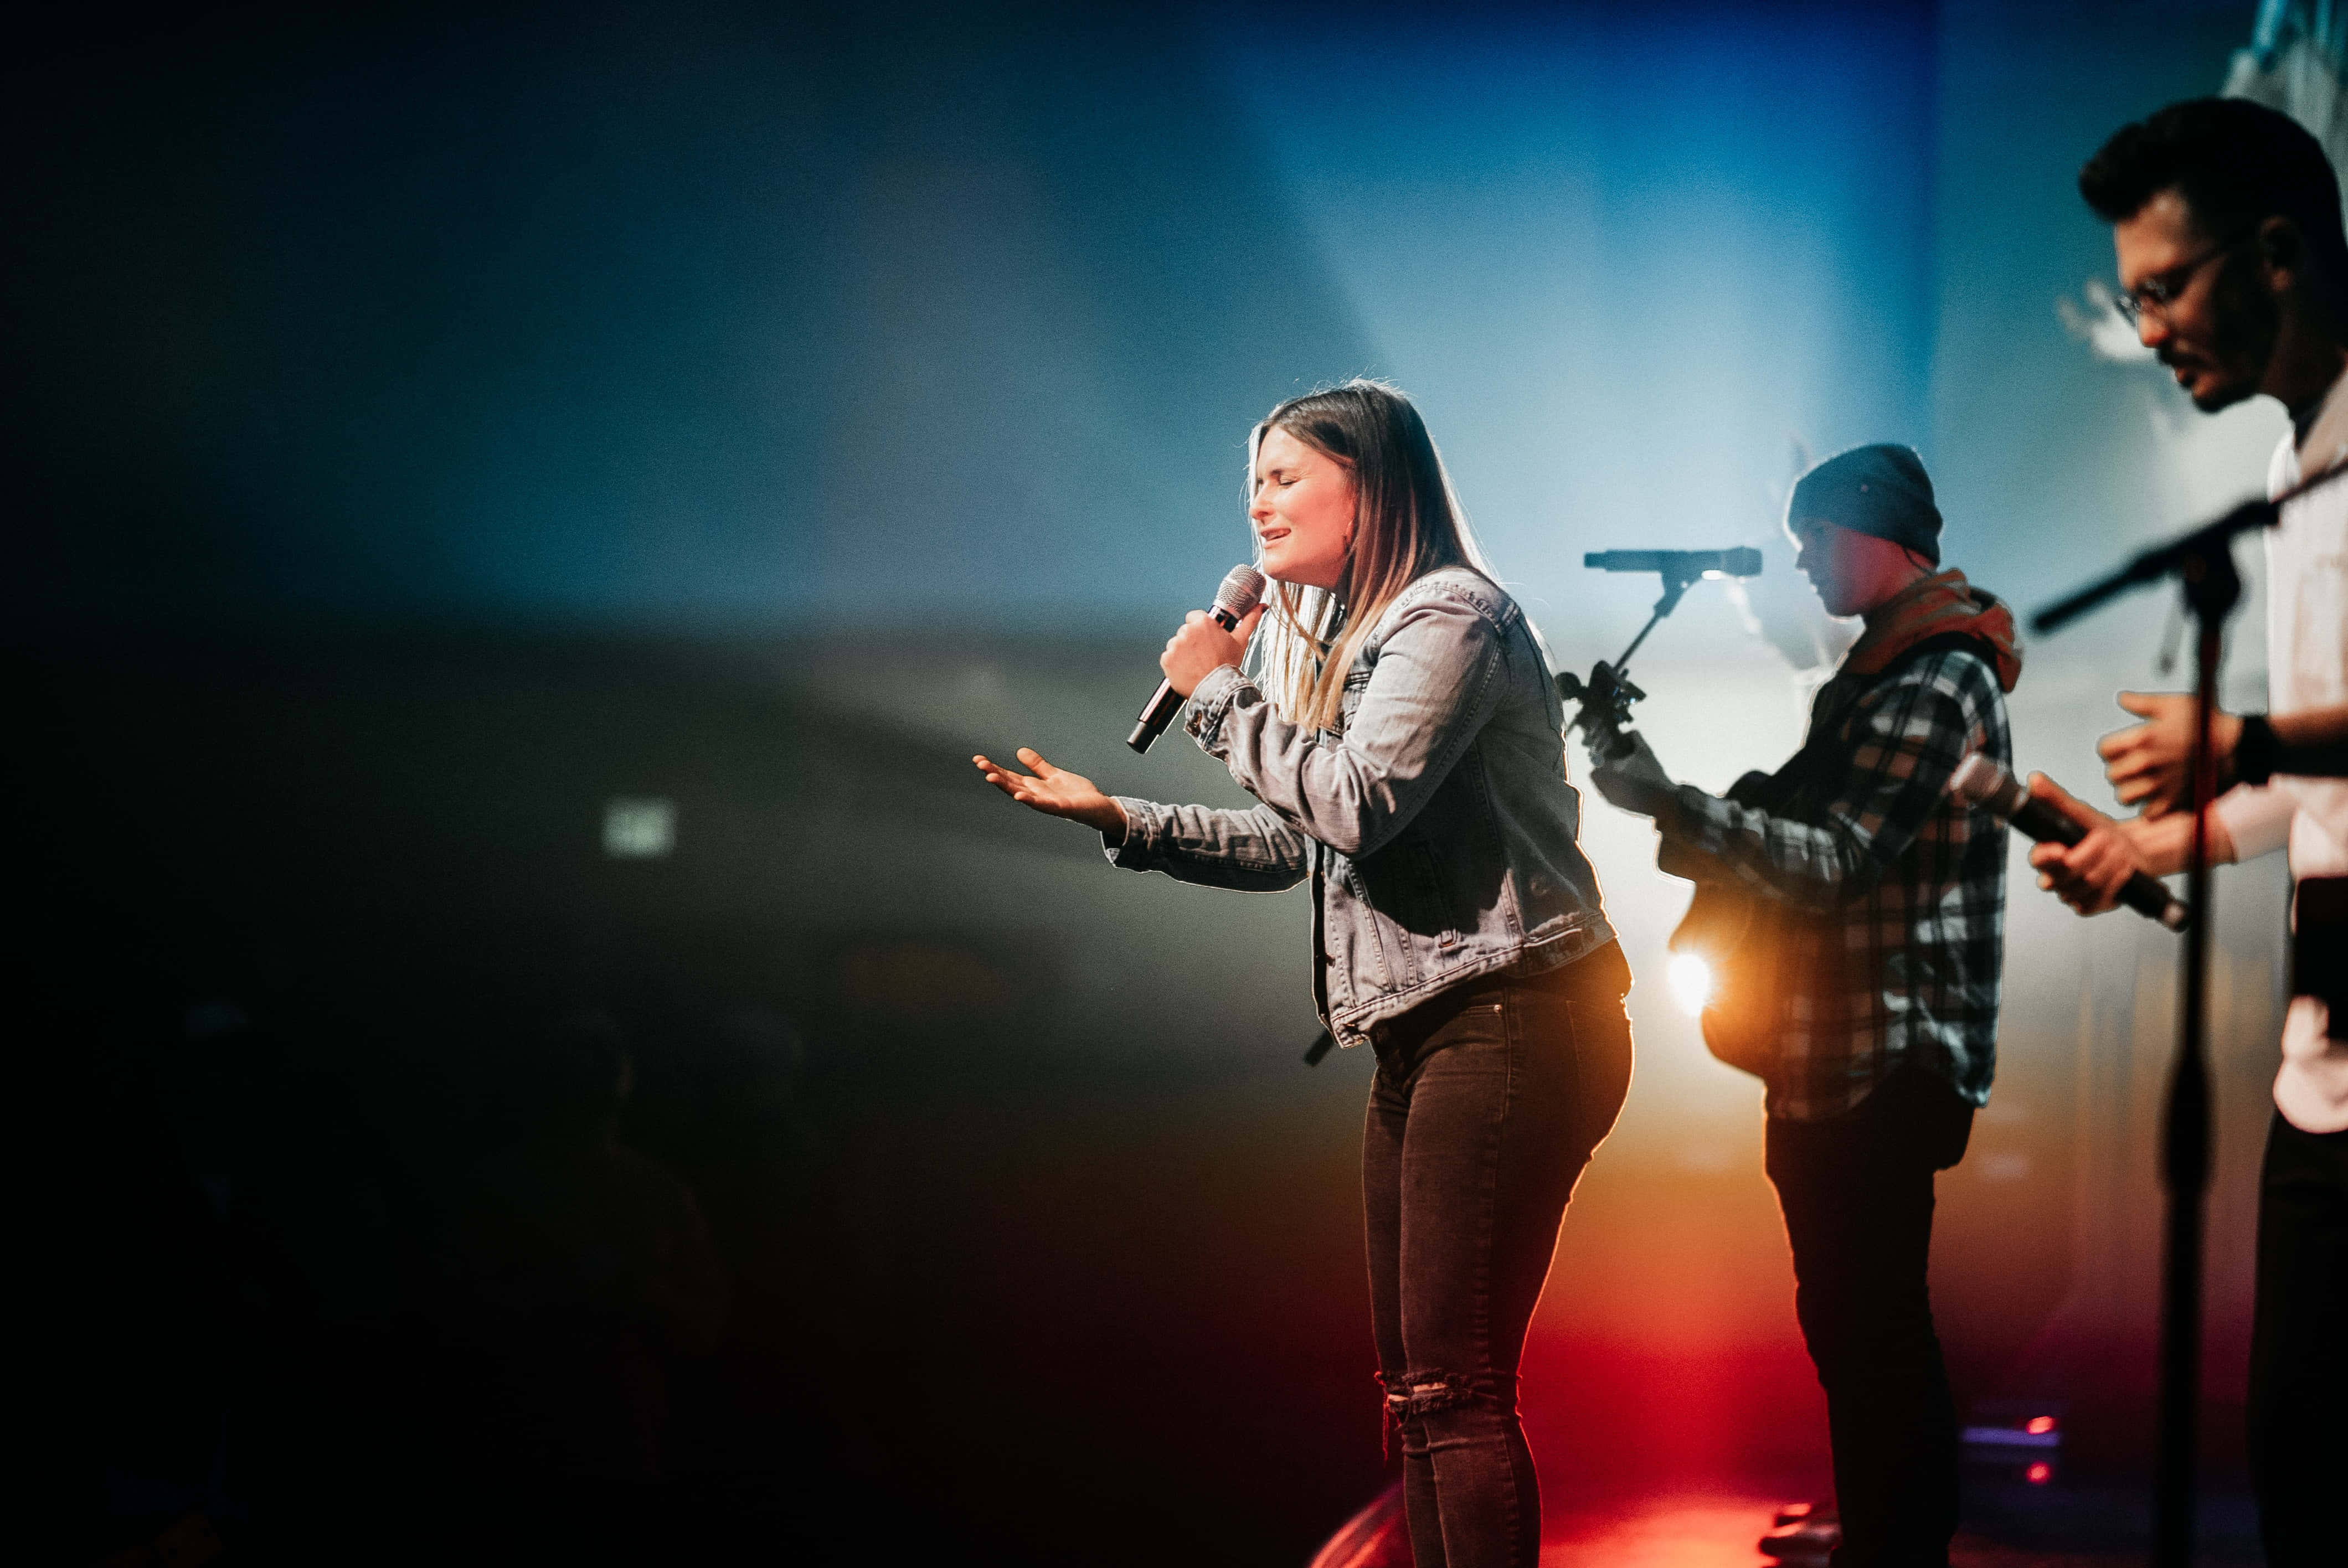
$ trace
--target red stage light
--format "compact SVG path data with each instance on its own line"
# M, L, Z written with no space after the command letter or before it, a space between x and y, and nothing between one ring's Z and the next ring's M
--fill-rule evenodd
M2043 1434L2054 1431L2057 1426L2056 1419L2050 1416L2040 1416L2032 1419L2025 1424L2024 1430L2033 1434Z
M2044 1461L2031 1464L2024 1472L2026 1481L2033 1485L2042 1485L2050 1482L2053 1473L2051 1465Z

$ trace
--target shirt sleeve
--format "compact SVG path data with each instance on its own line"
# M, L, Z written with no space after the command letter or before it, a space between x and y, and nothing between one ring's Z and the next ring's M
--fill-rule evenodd
M1858 745L1842 788L1815 824L1759 811L1682 784L1674 806L1657 825L1681 849L1693 849L1756 892L1807 908L1828 908L1880 876L1910 845L1943 803L1948 778L1984 732L1949 672L1947 657L1926 661L1879 692L1864 698L1851 722L1859 727Z
M2236 861L2247 861L2285 847L2298 804L2288 787L2271 785L2238 785L2222 794L2210 808L2215 817L2224 825L2233 844Z
M1352 858L1371 855L1392 840L1432 796L1499 702L1507 652L1499 628L1471 603L1437 593L1405 609L1379 647L1375 665L1343 736L1288 723L1250 678L1228 665L1210 673L1194 692L1189 727L1202 749L1226 764L1234 779L1290 827Z
M1104 846L1110 863L1122 868L1160 872L1185 882L1246 891L1280 891L1297 884L1312 869L1311 845L1303 835L1264 807L1236 810L1163 804L1116 796L1128 819L1128 831L1121 844Z

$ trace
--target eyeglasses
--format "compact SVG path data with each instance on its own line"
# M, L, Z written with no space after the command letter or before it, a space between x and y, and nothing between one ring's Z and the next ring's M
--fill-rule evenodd
M2120 292L2112 302L2130 326L2137 326L2148 315L2165 322L2171 307L2191 285L2195 277L2212 261L2226 254L2254 231L2257 225L2249 225L2231 233L2197 257L2147 278L2131 290Z

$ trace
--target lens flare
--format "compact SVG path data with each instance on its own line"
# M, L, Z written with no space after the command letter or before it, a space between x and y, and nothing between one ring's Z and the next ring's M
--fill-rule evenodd
M1681 1008L1691 1016L1700 1015L1712 994L1713 979L1709 966L1702 957L1693 953L1678 953L1671 958L1667 971L1670 989Z

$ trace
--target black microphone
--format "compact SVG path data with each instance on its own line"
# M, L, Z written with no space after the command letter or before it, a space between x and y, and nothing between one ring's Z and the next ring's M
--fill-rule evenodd
M1613 550L1585 553L1584 565L1589 569L1615 572L1660 572L1675 579L1688 580L1710 574L1746 579L1762 574L1764 559L1757 548L1739 548L1721 550L1687 551L1674 550Z
M1236 565L1222 581L1209 614L1222 628L1230 631L1260 601L1265 586L1265 577L1251 565ZM1172 689L1169 679L1161 681L1126 743L1138 753L1146 753L1180 709L1185 699Z
M2023 781L1993 760L1978 753L1966 757L1949 779L1948 791L1967 805L1988 812L2035 841L2074 845L2085 836L2085 829L2068 815L2030 794ZM2137 870L2119 890L2119 901L2173 931L2182 930L2190 921L2190 908L2154 878Z

